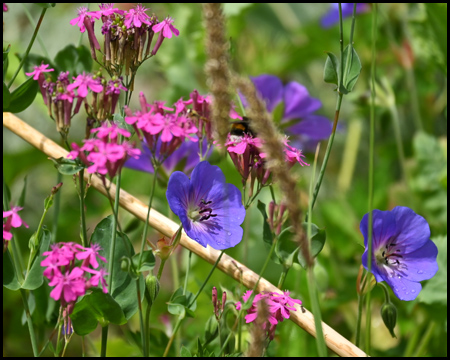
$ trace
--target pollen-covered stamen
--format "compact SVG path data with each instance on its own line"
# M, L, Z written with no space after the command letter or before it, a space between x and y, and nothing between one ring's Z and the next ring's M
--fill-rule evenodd
M398 270L401 269L405 269L406 267L402 260L403 256L401 254L401 249L397 247L397 244L392 242L393 243L387 243L384 248L380 248L375 254L377 263L380 265L384 265Z

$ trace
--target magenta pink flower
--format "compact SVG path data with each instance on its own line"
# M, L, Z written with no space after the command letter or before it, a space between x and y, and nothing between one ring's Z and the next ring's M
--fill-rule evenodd
M125 14L125 19L124 24L128 29L134 26L138 28L141 27L142 23L149 25L151 25L150 18L145 12L147 10L144 6L140 5L137 5L135 9L131 9L126 13Z
M14 206L11 210L3 212L3 218L8 218L7 223L9 222L11 226L15 228L19 227L23 225L27 228L28 228L28 226L21 218L17 213L19 211L23 209L23 208L18 206Z
M101 3L103 4L99 4L99 6L100 10L96 11L89 12L86 14L93 16L93 17L98 19L102 16L106 16L107 17L115 13L120 14L118 15L123 15L125 11L121 10L117 8L114 8L114 4L108 3Z
M94 286L98 286L99 282L101 283L103 292L106 293L108 292L107 288L107 284L105 278L108 274L104 268L100 268L98 271L96 270L91 269L87 267L82 266L83 270L89 273L94 274L88 281L87 283L87 287L91 286L90 285Z
M83 73L74 78L74 83L67 86L67 91L71 91L78 88L78 95L84 99L88 94L88 89L96 93L99 93L103 91L103 87L99 79L93 79L91 74L87 74Z
M61 299L64 304L76 301L78 297L84 295L86 290L84 272L80 267L74 267L71 272L66 271L64 275L60 273L56 273L52 280L49 283L50 286L55 286L55 288L51 291L50 295L55 301Z
M88 16L88 9L85 7L82 7L78 8L78 17L75 18L70 21L70 24L73 26L77 25L78 26L79 26L81 32L85 32L86 29L84 23L86 16Z
M124 136L125 137L129 137L132 135L126 130L121 128L115 124L113 123L109 124L105 122L99 127L91 130L91 133L97 133L97 138L102 139L106 142L109 140L116 142L119 134Z
M296 311L295 304L303 304L300 300L290 298L288 290L281 294L274 292L264 292L255 296L251 307L247 310L247 314L245 317L247 323L255 321L257 317L257 303L262 300L267 302L269 310L269 315L266 320L270 323L270 327L267 330L267 324L265 321L263 327L267 332L267 336L272 340L274 337L276 326L278 323L290 317L290 311ZM248 290L242 297L245 304L252 295L252 290ZM241 310L242 306L241 302L236 302L236 310Z
M41 74L47 72L51 72L55 70L53 69L46 69L50 66L47 64L42 64L38 66L34 66L34 71L29 73L26 73L27 76L33 76L33 80L38 80Z
M160 32L162 29L162 35L166 38L171 38L173 33L176 36L180 35L179 34L179 30L174 27L174 25L172 25L174 21L171 17L167 17L166 19L152 27L152 30L156 33Z
M76 243L75 247L81 250L80 252L76 253L75 257L79 260L84 260L82 266L82 268L88 266L86 265L90 265L95 269L99 267L99 262L98 264L97 258L98 258L104 262L106 262L106 258L103 258L105 257L99 255L98 252L103 249L97 244L91 244L91 248L85 248L82 246Z

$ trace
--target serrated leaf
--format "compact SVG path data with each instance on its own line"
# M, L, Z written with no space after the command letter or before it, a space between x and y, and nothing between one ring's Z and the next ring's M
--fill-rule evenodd
M342 62L343 60L344 72L343 80L342 82L340 92L347 93L351 92L359 77L362 67L359 57L355 49L349 45L345 48L344 52ZM347 65L347 60L348 56L349 58L348 67Z
M337 85L338 85L339 81L339 77L338 73L339 69L339 61L337 57L332 53L331 52L327 52L328 57L327 58L324 68L324 75L323 75L325 83L331 83Z
M107 293L103 293L101 289L96 288L92 288L91 293L85 295L76 303L73 311L70 316L75 332L79 335L87 335L96 329L98 322L101 326L105 326L110 323L120 325L126 324L127 320L119 304Z
M11 93L10 102L8 107L5 111L13 113L17 113L23 111L31 105L34 100L39 89L38 82L30 78L29 78Z
M258 209L261 213L263 217L263 241L270 246L272 245L273 241L272 231L271 230L267 220L268 219L266 211L266 205L258 199L257 207Z
M55 167L58 171L59 172L64 175L73 175L85 168L84 166L77 163L76 160L61 157L57 159L51 158L49 158L54 164Z
M43 274L44 268L40 264L44 259L43 253L47 251L49 247L51 239L51 232L47 229L42 229L42 235L41 233L39 252L33 261L30 270L27 274L24 282L21 288L29 290L34 290L41 286L44 282L44 278Z

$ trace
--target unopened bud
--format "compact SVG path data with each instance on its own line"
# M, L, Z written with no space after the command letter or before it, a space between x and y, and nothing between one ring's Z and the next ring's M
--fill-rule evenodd
M152 304L155 300L158 294L160 289L160 285L159 281L155 275L151 274L149 274L146 279L146 285L150 295L150 299L152 302Z
M53 187L51 192L53 196L54 195L59 191L59 190L63 184L61 181L60 183Z
M214 309L214 313L216 314L217 317L218 311L218 306L217 302L218 294L216 287L213 287L212 292L212 301Z
M390 302L388 302L383 304L381 308L381 316L385 325L388 329L390 333L393 338L397 338L394 332L395 324L396 326L397 315L397 311L395 305Z
M222 300L221 309L222 313L224 312L226 300L227 299L227 295L225 291L224 291L222 295Z
M127 258L123 258L121 262L121 270L125 272L128 272L129 268L129 259Z

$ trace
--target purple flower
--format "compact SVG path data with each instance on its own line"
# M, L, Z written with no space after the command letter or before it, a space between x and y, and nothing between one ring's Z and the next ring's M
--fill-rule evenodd
M202 161L194 169L190 180L183 172L175 171L170 177L166 194L170 208L180 219L184 229L189 237L205 247L209 244L213 249L221 250L233 247L242 240L243 230L240 226L245 219L245 209L242 203L241 193L236 186L226 183L224 174L219 167L211 165L206 161Z
M331 7L327 13L322 17L321 22L322 27L327 28L331 27L339 22L339 10L338 3L331 3ZM352 16L354 3L342 3L342 16L344 20L344 18ZM366 3L357 3L356 12L357 13L365 12L369 9L369 5Z
M430 229L426 220L409 208L398 206L391 211L373 210L372 262L372 272L378 282L385 281L391 286L395 295L401 300L409 301L416 298L422 287L419 282L433 277L438 269L436 258L438 251L436 246L430 239ZM361 220L360 228L364 238L366 249L362 257L363 266L367 269L368 243L368 213Z
M284 86L279 78L273 75L264 74L259 76L251 78L259 94L266 103L267 112L271 112L282 102L284 102L284 112L280 125L290 137L291 142L295 147L305 149L314 149L317 143L321 140L327 139L330 135L332 130L332 122L326 117L314 114L322 105L321 101L310 96L306 87L297 82L290 82Z

